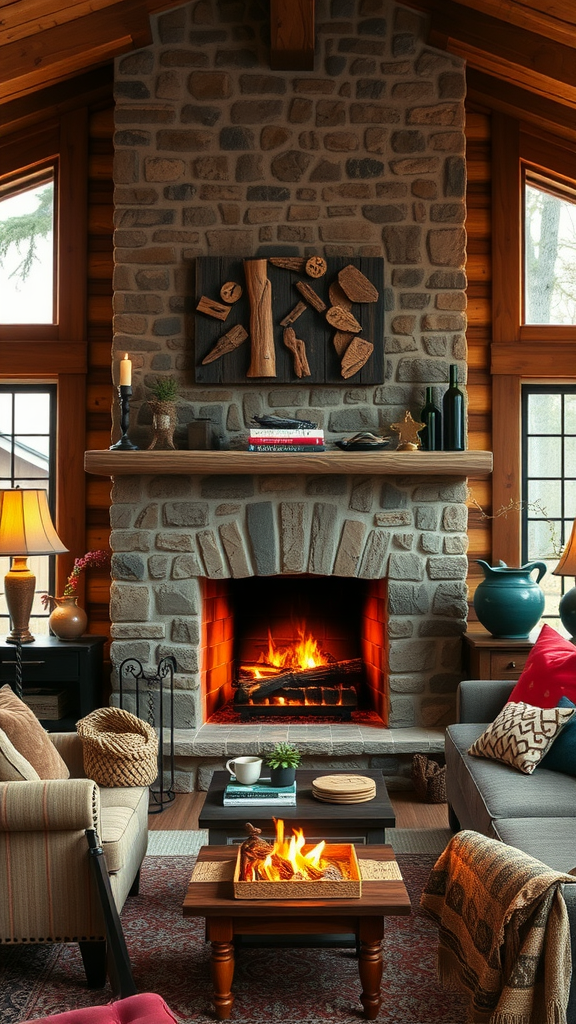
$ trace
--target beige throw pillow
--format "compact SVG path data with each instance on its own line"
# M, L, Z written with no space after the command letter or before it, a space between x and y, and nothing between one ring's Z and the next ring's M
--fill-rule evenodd
M508 702L495 720L467 751L470 755L488 758L508 763L526 774L531 774L540 762L563 727L576 712L576 708L540 708L521 702Z
M16 750L33 768L40 779L69 779L69 770L43 727L29 707L17 697L10 686L6 684L0 690L0 727Z
M16 749L10 741L4 731L0 729L0 782L23 781L31 781L39 779L39 775L32 766Z

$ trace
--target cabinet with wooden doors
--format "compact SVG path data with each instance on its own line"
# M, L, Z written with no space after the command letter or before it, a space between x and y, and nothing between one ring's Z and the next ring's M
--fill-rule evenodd
M498 639L487 633L473 632L466 632L463 637L463 666L466 676L473 679L490 679L513 680L518 679L524 668L527 659L534 643L533 639L520 640Z

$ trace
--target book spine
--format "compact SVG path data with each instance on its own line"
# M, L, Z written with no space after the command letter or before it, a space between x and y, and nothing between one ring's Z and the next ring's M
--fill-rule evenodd
M283 793L277 790L275 791L241 794L233 792L225 792L224 798L242 801L248 801L256 799L265 799L272 798L285 800L295 798L295 792Z
M249 429L249 437L259 438L268 437L279 438L302 437L319 437L323 436L323 430L319 429L276 429L272 428L266 429Z
M296 800L293 798L255 798L249 801L241 799L234 799L224 798L223 802L223 806L245 806L249 802L251 806L256 805L261 805L292 806L296 806Z
M250 438L250 443L276 445L280 445L284 444L289 445L321 445L324 441L324 437L306 438L297 437L291 438L278 438L270 436L268 437Z
M248 451L257 452L281 452L304 453L314 453L325 450L325 445L320 445L313 446L309 445L294 445L276 444L272 445L268 444L249 444Z

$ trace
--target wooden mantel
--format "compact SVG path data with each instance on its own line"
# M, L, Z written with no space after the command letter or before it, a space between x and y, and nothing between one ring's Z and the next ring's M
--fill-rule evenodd
M326 452L321 454L261 453L250 453L246 451L106 451L85 452L85 470L89 473L103 476L138 475L243 475L297 474L446 476L486 478L491 474L493 461L492 452L470 450L463 452L406 452L388 451L372 453Z

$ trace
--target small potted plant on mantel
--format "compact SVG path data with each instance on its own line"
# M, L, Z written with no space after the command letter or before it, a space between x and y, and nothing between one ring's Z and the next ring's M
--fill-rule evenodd
M175 401L178 393L178 386L176 381L172 376L157 377L156 382L148 387L153 397L148 401L152 412L152 422L154 433L152 441L148 446L148 450L158 449L163 450L175 449L173 437L176 421L176 405Z
M266 764L270 769L271 784L280 788L291 786L294 782L296 769L299 765L301 760L301 752L294 745L280 741L265 757Z

